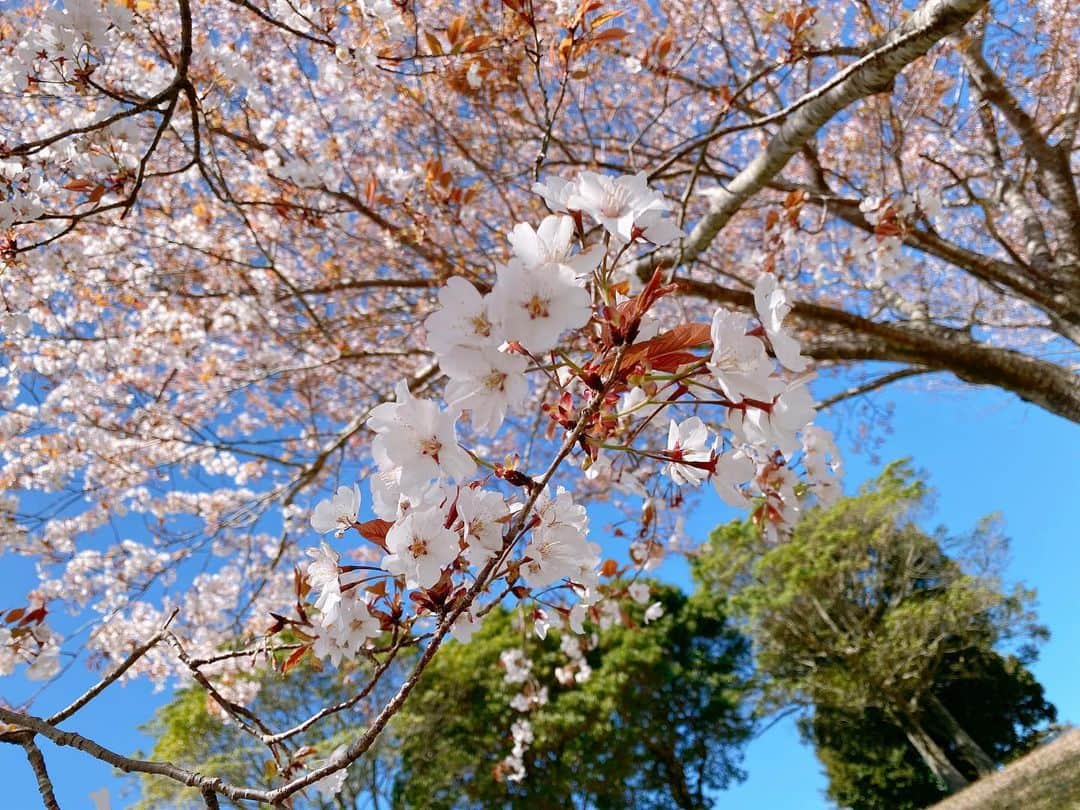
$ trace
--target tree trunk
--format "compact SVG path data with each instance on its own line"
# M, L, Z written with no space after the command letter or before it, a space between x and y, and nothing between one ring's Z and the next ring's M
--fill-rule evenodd
M658 745L649 745L648 747L662 764L668 777L667 781L671 791L671 797L677 807L681 810L701 810L704 806L701 800L694 796L687 779L684 767L673 750L666 746Z
M966 732L947 708L935 695L930 694L927 701L928 706L935 717L940 720L944 728L950 736L957 749L966 762L970 764L981 777L994 773L996 769L995 764L980 745Z
M934 775L943 783L950 794L958 792L970 783L948 758L945 753L930 736L915 718L909 716L902 720L904 732L910 742Z

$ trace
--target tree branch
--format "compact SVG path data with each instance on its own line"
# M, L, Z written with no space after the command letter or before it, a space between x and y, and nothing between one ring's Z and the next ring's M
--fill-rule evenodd
M884 37L882 44L813 94L812 99L790 113L762 151L726 185L708 190L712 201L708 212L685 239L675 248L657 251L638 261L635 270L640 277L647 280L655 266L691 261L707 249L719 233L746 202L782 170L793 156L833 117L856 101L890 89L897 75L909 64L924 54L934 45L960 28L986 4L987 0L930 0Z
M48 717L47 722L53 725L57 725L74 714L120 677L144 655L164 638L169 626L179 611L179 608L175 608L158 631L149 639L130 653L116 668L65 708Z
M1012 350L979 344L963 332L929 324L899 324L878 322L862 316L815 303L796 302L791 314L817 335L805 343L804 352L818 360L872 360L900 362L935 371L949 371L968 383L1001 387L1072 422L1080 422L1080 379L1068 369ZM683 278L679 283L687 291L715 302L747 309L754 309L752 292Z
M815 408L819 411L825 410L845 400L864 395L880 389L900 380L931 373L930 369L915 367L910 367L888 373L858 385L849 387L842 391L816 404Z
M16 734L8 735L6 741L19 744L24 748L29 763L35 775L39 792L46 810L61 810L55 796L50 777L47 770L43 755L34 741L34 734L30 732L17 732Z

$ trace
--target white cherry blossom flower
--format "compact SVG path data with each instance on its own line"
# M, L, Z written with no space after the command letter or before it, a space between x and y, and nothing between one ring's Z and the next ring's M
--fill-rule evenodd
M328 626L336 622L342 597L339 576L339 554L324 541L317 549L308 549L307 553L312 559L307 568L308 582L312 589L319 593L315 605L320 612L320 624Z
M342 486L338 488L333 498L320 501L316 506L310 518L311 525L320 535L334 530L337 537L341 537L353 524L357 522L361 498L358 487L354 483L353 487Z
M532 661L528 658L524 651L516 648L505 650L500 654L500 663L504 670L504 682L508 684L518 684L523 683L529 678L533 665Z
M771 400L773 388L770 381L773 365L768 357L763 342L756 337L746 334L746 317L719 307L714 314L711 326L713 349L708 365L716 377L724 393L732 402L739 403L747 398L765 401Z
M650 594L650 588L648 584L643 582L633 582L628 588L629 594L634 601L639 604L647 604Z
M638 218L647 212L667 210L669 206L660 193L649 188L645 172L617 177L602 175L584 170L578 177L575 190L566 201L567 208L586 213L613 236L624 242L630 242L637 236Z
M604 253L603 245L596 245L581 253L573 255L574 222L569 216L552 215L545 218L536 231L527 222L516 225L509 238L516 259L528 270L533 270L547 264L556 264L569 266L579 278L592 275Z
M378 636L381 631L381 622L371 613L369 596L354 588L343 595L341 606L339 639L351 650L358 651L366 645L368 641Z
M782 323L792 308L785 291L779 287L774 275L766 273L759 278L755 286L754 297L757 312L779 362L786 368L795 372L803 372L808 364L808 359L800 354L800 343L782 330Z
M721 454L717 459L715 472L711 480L718 495L726 503L737 508L746 507L747 499L740 487L752 479L755 473L755 465L752 459L741 452L736 452Z
M458 538L455 533L445 528L446 515L439 508L429 508L421 511L410 512L393 526L387 534L386 541L390 554L383 558L382 567L394 575L405 575L407 588L428 588L436 584L442 572L458 555Z
M34 629L33 635L38 645L33 658L24 671L25 677L33 681L40 681L49 680L59 672L61 666L60 657L60 644L61 639L48 625L42 624Z
M649 401L649 395L642 387L635 386L626 391L620 399L619 406L619 416L624 417L629 415L647 405Z
M466 75L466 80L470 88L475 89L479 89L483 84L483 78L480 72L480 65L479 61L473 61L468 68Z
M676 485L688 484L696 486L706 479L710 473L708 467L714 456L714 441L710 441L710 432L700 418L695 416L676 424L675 420L670 421L666 456L672 460L665 466L665 471Z
M501 340L494 327L488 311L488 302L471 283L463 278L455 276L448 279L445 286L439 291L440 308L427 317L424 324L428 334L428 346L441 358L460 348L478 349L489 346L498 346Z
M587 540L588 519L584 508L574 503L571 494L561 487L553 499L546 492L537 499L535 511L541 522L533 530L532 537L523 552L528 561L521 567L521 573L527 584L535 588L544 587L560 579L579 577L599 564L599 547Z
M473 618L472 614L468 611L463 611L457 618L449 631L453 638L462 643L468 643L482 624L484 617Z
M524 374L529 361L521 355L504 353L490 346L477 350L456 352L442 366L451 378L445 390L445 398L451 409L468 410L473 428L488 435L493 435L504 421L507 411L519 407L528 394L528 384Z
M658 210L647 211L636 219L635 232L640 231L642 238L656 245L661 246L667 245L683 237L684 233L676 224L674 220L665 216Z
M750 406L743 411L733 410L729 411L728 424L736 435L751 445L764 448L776 445L786 458L790 458L802 447L795 434L810 424L815 414L813 399L803 380L799 380L785 390L773 403L769 411Z
M659 619L664 615L664 611L662 603L658 602L653 602L645 612L644 617L645 623L647 624Z
M497 270L497 281L492 293L492 314L498 319L508 339L515 340L534 353L545 352L555 346L563 332L583 326L592 315L590 295L579 283L573 270L567 265L549 263L530 270L516 261Z
M503 496L498 492L470 487L464 487L459 493L457 503L457 512L463 523L462 530L464 539L467 545L466 555L470 562L479 566L502 548L505 520L511 512Z
M545 685L534 691L518 693L510 702L510 707L518 711L523 713L531 711L536 707L548 704L548 690Z
M551 627L550 619L545 610L537 609L533 616L533 630L536 636L542 640L546 639L548 632Z
M416 398L409 391L406 383L402 380L396 387L396 402L382 404L373 409L367 420L367 425L378 434L372 445L372 452L381 471L401 469L398 484L403 495L420 495L433 479L449 479L460 481L475 471L475 464L466 452L458 445L453 415L441 410L434 401Z
M568 213L567 201L576 191L576 183L570 182L557 176L550 176L545 183L535 182L530 190L544 198L546 204L553 212Z
M516 783L524 780L526 773L523 760L521 756L509 755L501 761L501 765L504 767L503 778L506 782Z
M568 626L571 631L579 635L584 634L584 621L587 617L588 606L582 602L577 602L571 609L568 619Z
M323 798L331 800L340 793L344 786L347 777L348 767L342 768L316 781L312 784ZM342 744L333 750L326 759L312 761L310 767L313 771L337 762L344 754L347 749L347 744Z
M368 477L372 499L372 509L379 518L393 522L411 510L441 504L446 498L446 493L438 482L431 482L423 487L414 487L407 496L401 489L401 468L389 466L389 462L384 457L384 462L388 467L387 471L377 471Z
M802 431L803 455L803 463L819 502L826 504L832 503L842 495L839 479L843 471L843 462L834 440L830 432L816 425L810 425Z

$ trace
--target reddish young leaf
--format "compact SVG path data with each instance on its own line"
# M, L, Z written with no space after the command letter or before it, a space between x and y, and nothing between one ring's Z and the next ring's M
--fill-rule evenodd
M390 529L394 524L392 522L379 519L373 519L362 523L354 524L362 536L366 539L378 545L385 550L387 548L386 543L386 535Z
M645 363L657 370L670 372L684 364L701 359L698 355L691 353L689 349L708 345L711 341L710 324L694 323L680 325L650 340L633 346L623 355L622 368L627 370L638 363ZM612 360L605 363L605 373L610 370Z
M282 666L282 674L286 674L289 670L298 664L305 654L309 651L310 647L306 645L295 650L288 658Z

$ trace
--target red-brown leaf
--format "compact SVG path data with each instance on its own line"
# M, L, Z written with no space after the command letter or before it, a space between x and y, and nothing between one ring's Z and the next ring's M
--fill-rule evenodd
M394 524L392 522L379 519L373 519L355 525L358 530L363 537L385 549L386 549L386 535L390 529Z
M680 325L648 341L634 345L624 354L622 368L629 368L640 362L648 363L653 369L672 372L681 365L700 359L688 349L705 346L710 343L710 324L694 323Z
M297 665L310 648L306 645L295 650L288 658L282 667L282 674L286 674L290 669Z

